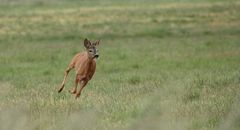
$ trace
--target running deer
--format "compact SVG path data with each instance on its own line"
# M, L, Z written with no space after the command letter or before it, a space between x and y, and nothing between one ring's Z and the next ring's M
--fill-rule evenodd
M70 90L68 91L72 94L76 94L76 99L80 96L83 89L85 87L89 80L91 80L91 79L95 72L96 67L96 63L95 59L99 57L98 51L96 47L99 45L99 40L95 42L91 42L87 39L84 40L84 45L87 51L81 52L75 55L69 65L65 71L64 78L60 88L58 91L59 94L63 89L65 85L66 79L71 69L75 68L76 72L75 83L75 85L72 90ZM77 87L79 83L80 85L80 89L77 93Z

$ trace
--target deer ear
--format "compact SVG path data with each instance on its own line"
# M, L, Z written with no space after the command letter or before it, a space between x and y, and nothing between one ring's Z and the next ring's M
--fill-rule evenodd
M90 42L87 38L84 40L84 44L85 48L89 48L91 43Z
M98 46L100 42L100 40L97 40L95 43L96 46Z

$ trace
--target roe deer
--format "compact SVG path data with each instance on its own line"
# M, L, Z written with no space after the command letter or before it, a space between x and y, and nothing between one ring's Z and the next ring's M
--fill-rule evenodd
M68 91L71 92L69 93L76 94L76 98L75 96L76 100L81 94L82 89L85 87L89 80L91 80L91 79L95 72L96 67L96 63L95 58L98 58L99 56L97 48L96 48L99 44L99 40L96 42L91 42L87 39L84 40L84 45L86 49L86 51L82 52L79 53L74 56L71 62L65 71L64 78L60 88L58 91L59 94L63 89L66 81L67 76L71 69L75 68L76 72L75 85L73 89ZM79 83L80 85L80 89L77 93L77 87Z

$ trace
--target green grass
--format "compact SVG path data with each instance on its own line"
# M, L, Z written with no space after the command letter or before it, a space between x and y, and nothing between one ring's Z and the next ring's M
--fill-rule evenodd
M100 129L105 130L120 129L139 130L154 129L173 130L177 129L184 130L240 130L240 96L240 41L240 2L232 0L227 1L207 0L201 1L179 0L163 1L153 0L147 2L143 0L138 1L132 0L113 1L109 0L97 1L79 1L73 0L69 2L65 0L48 2L47 0L31 0L11 1L1 0L0 11L0 112L0 130L55 130ZM73 56L78 52L84 50L82 41L85 37L95 40L100 39L100 58L97 62L97 71L93 78L85 88L79 100L75 100L74 96L67 92L73 85L75 71L70 73L65 89L59 95L57 91L63 78L64 71Z

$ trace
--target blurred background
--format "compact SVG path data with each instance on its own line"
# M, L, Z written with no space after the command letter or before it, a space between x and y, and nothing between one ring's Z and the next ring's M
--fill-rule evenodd
M240 130L240 94L240 13L240 1L234 0L129 0L32 0L0 0L0 130L75 130L83 129L92 130L120 130L124 129L135 130L217 130ZM66 86L62 93L58 94L56 90L60 87L64 71L75 54L84 50L83 42L85 38L95 41L100 39L100 57L97 62L97 70L93 78L85 88L79 100L75 100L74 96L67 92L73 87L75 71L70 72Z

